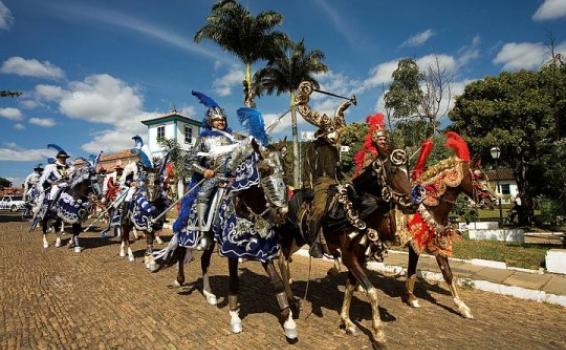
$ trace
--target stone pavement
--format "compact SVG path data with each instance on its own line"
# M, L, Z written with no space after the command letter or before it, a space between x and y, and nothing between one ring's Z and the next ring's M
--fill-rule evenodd
M450 264L453 271L456 276L474 280L483 280L494 283L541 291L557 295L566 296L566 276L564 275L549 273L533 273L529 272L480 266L451 259ZM433 256L426 255L422 255L419 260L418 269L422 271L441 272ZM407 268L408 260L408 255L394 252L390 252L384 262L385 264Z
M348 337L339 328L339 311L343 294L345 272L332 279L326 277L327 261L313 261L308 299L302 302L303 310L297 322L300 338L296 345L287 345L277 318L278 310L267 277L258 263L246 262L240 266L242 314L244 333L231 335L226 299L228 285L226 260L214 255L211 266L212 286L221 301L217 308L209 306L200 292L199 259L187 266L187 285L178 289L170 286L177 271L173 268L151 274L144 269L142 259L145 241L136 242L133 248L138 259L133 264L118 256L119 243L98 238L98 232L83 234L82 242L86 249L80 255L64 248L43 250L40 233L27 233L28 224L18 222L5 216L0 217L0 349L324 349L369 349L370 309L364 294L356 293L352 303L351 315L362 331L358 337ZM467 289L462 290L462 297L471 308L476 318L468 321L458 315L446 288L421 281L416 288L416 294L421 300L422 309L413 309L401 302L403 279L370 272L370 278L379 290L381 314L390 349L566 349L566 312L562 307ZM302 297L305 291L309 260L297 255L292 264L294 293Z

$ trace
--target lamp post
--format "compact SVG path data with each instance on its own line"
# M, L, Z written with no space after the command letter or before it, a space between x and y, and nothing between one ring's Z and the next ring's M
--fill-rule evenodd
M495 160L496 174L496 184L498 195L499 218L499 227L502 228L503 226L503 218L502 211L501 194L502 196L501 189L499 179L500 179L498 163L498 159L500 158L501 152L500 148L498 147L492 147L490 150L491 157Z

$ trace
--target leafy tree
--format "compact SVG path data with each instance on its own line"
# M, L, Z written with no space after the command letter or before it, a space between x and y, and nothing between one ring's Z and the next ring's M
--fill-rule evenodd
M462 95L457 98L454 109L448 114L454 123L451 127L467 137L476 153L482 154L484 160L491 160L489 149L495 145L501 148L500 163L512 167L527 217L520 218L520 221L532 220L534 199L536 195L548 185L548 177L543 176L554 167L561 165L554 162L542 163L554 152L559 152L563 149L557 142L557 128L561 121L557 121L556 110L562 108L556 101L563 101L566 97L561 91L562 96L553 96L545 70L538 72L519 71L514 73L504 72L495 77L490 77L469 84ZM555 77L558 81L566 79L566 73L562 69ZM561 183L552 185L563 191L563 171ZM546 188L556 195L557 188Z
M396 120L414 118L417 116L418 108L423 98L423 95L419 85L424 78L423 74L419 72L419 69L414 59L408 58L399 61L397 69L393 72L392 76L393 80L388 91L384 96L385 102L385 109L392 109L392 118Z
M211 14L207 18L207 23L197 31L193 40L198 43L205 39L209 39L215 42L223 49L236 55L245 65L245 104L249 107L253 106L253 95L251 65L261 59L273 59L273 52L277 52L277 44L288 39L284 33L273 30L276 26L282 23L283 17L280 13L273 11L265 11L253 16L248 10L235 0L220 0L212 6Z
M12 182L5 178L1 177L0 178L0 188L5 188L10 187L12 186Z
M297 123L297 115L295 105L295 94L298 87L301 82L307 80L312 82L317 89L319 85L313 75L316 73L326 72L329 68L322 62L324 59L324 53L319 50L306 51L303 39L298 44L291 41L280 41L273 59L269 60L266 67L258 71L254 76L254 85L258 96L264 93L271 95L275 92L279 95L283 93L290 93L290 105L292 125L292 136L293 154L299 154L299 147ZM293 182L297 187L300 183L299 164L299 157L294 157L294 165Z

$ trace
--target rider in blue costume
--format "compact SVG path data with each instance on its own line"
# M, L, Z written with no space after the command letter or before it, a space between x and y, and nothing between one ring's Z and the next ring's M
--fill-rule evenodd
M193 148L189 157L189 166L193 173L191 181L188 187L192 188L204 178L198 190L185 197L182 202L180 215L173 226L174 232L179 232L186 227L189 217L191 208L195 200L197 204L198 225L202 231L206 225L206 219L212 196L216 188L221 181L218 175L223 173L225 165L228 159L229 153L218 151L223 146L233 145L237 142L232 135L232 131L227 127L227 119L225 113L215 101L209 97L201 93L193 91L193 95L197 97L201 103L208 107L203 122L202 130ZM199 244L199 248L206 249L210 243L210 237L203 235Z

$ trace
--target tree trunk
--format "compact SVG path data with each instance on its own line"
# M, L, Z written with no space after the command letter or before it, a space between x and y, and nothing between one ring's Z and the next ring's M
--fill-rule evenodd
M291 92L290 97L290 105L292 125L292 134L293 154L294 158L293 165L293 181L295 189L301 187L300 176L300 159L299 144L298 135L297 116L296 109L294 101L295 96L294 92Z
M249 108L254 108L257 106L256 105L254 101L254 90L252 84L252 82L251 63L246 63L245 66L245 70L244 93L244 105Z

